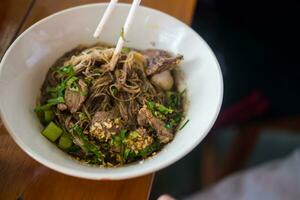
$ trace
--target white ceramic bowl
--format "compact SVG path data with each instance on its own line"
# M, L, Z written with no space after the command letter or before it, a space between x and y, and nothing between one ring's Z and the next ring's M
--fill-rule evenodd
M61 11L42 20L32 26L19 36L9 48L1 61L0 70L0 104L2 119L11 136L15 141L26 153L39 162L50 168L65 174L90 179L124 179L139 176L159 170L175 162L191 151L206 135L216 120L222 102L223 86L222 77L217 59L207 44L199 35L186 25L174 18L159 11L144 7L139 8L132 27L127 38L128 46L140 49L153 48L151 44L155 43L157 48L184 55L184 60L181 66L185 76L188 97L190 102L187 117L190 121L183 130L179 131L174 140L163 149L157 156L142 163L136 163L118 168L100 168L82 165L76 162L40 134L42 128L33 110L48 68L64 53L80 44L91 44L98 42L92 36L96 26L108 4L90 4ZM116 43L130 7L125 4L119 4L116 8L99 40L112 44Z

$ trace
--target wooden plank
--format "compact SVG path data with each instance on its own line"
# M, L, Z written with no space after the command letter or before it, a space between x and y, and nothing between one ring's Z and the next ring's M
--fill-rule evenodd
M33 7L32 11L28 17L22 29L23 32L27 28L34 23L47 16L61 10L72 7L84 4L91 3L107 2L109 1L97 0L37 0ZM190 25L192 21L196 0L158 0L143 0L141 5L143 5L157 9L167 13L173 16ZM122 0L119 2L129 2L133 2L130 0Z
M93 181L67 176L56 172L38 163L25 154L14 142L8 134L3 126L0 129L0 199L16 199L21 196L25 199L75 199L103 199L107 200L114 199L147 199L152 181L154 175L148 175L141 177L120 181Z
M1 0L0 3L0 59L1 59L4 53L14 38L20 27L26 14L30 7L32 2L32 0Z

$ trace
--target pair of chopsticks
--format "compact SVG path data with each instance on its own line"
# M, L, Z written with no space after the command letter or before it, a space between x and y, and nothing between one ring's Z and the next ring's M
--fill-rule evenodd
M116 47L113 54L112 58L110 62L110 68L109 66L110 71L113 71L118 60L120 54L124 45L126 36L130 28L135 15L137 9L140 4L141 0L133 0L132 4L121 33ZM101 33L111 14L114 9L116 4L117 4L118 0L111 0L106 10L95 31L93 37L98 38Z

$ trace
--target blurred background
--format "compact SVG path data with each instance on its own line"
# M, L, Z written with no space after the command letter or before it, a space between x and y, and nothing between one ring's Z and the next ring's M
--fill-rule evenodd
M294 1L224 0L197 0L192 26L208 43L215 53L221 66L224 79L224 98L222 110L215 126L202 143L190 154L175 164L157 173L154 182L151 199L156 199L161 193L168 193L179 199L189 195L194 192L208 188L226 177L235 173L266 162L286 156L300 147L300 105L299 82L300 78L299 53L299 29L300 9L299 4Z

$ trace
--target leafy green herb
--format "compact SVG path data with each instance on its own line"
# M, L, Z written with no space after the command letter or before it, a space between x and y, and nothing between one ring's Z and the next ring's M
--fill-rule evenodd
M153 102L154 101L147 101L146 103L147 107L151 112L153 115L159 119L164 120L166 119L166 115L171 114L175 111L174 110L167 107L161 104Z
M114 136L113 137L113 142L116 147L118 147L122 146L124 140L125 140L127 132L129 132L125 129L122 129L119 134L118 134Z
M104 154L100 151L99 147L89 142L89 141L86 135L83 133L82 128L75 124L74 124L71 129L71 132L75 133L80 139L83 143L82 149L87 153L92 153L96 156L99 161L102 161L104 158Z
M65 67L58 68L57 71L60 77L61 78L63 79L68 78L74 76L75 76L75 72L73 66L63 66Z
M74 144L73 145L65 150L69 153L74 153L72 154L79 153L81 149L79 146L78 146Z
M129 157L131 150L127 148L126 148L124 152L124 158L126 161Z
M37 106L34 111L37 112L41 112L47 110L49 110L51 107L60 103L64 103L65 102L64 97L64 93L67 87L69 87L74 90L78 90L78 86L76 84L77 77L75 77L75 72L72 66L64 66L66 67L59 68L56 70L62 80L61 83L54 87L49 87L47 88L47 92L51 94L52 99L49 99L45 105ZM82 94L83 96L88 94Z
M181 92L173 92L169 91L166 93L167 97L167 105L171 108L178 108L180 105L182 101L182 99L185 93L186 93L186 89Z
M169 129L171 129L178 125L181 121L183 117L183 113L181 112L177 112L175 113L171 116L169 121L166 123L165 127Z
M179 129L180 130L182 130L186 125L189 121L188 119Z
M160 146L160 142L159 141L155 141L155 142L145 148L139 152L139 155L143 157L144 158L145 158L149 155L155 151L159 150Z

